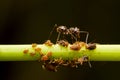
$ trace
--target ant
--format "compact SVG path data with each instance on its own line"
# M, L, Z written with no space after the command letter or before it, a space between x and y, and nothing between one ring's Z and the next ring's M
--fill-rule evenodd
M85 33L86 35L85 43L87 43L89 34L89 32L85 31L79 31L81 30L77 27L73 27L69 28L69 34L77 41L78 41L77 38L80 38L80 33Z
M85 43L87 43L89 34L89 32L85 31L79 31L81 30L77 27L72 27L68 28L65 26L57 26L57 24L55 24L53 29L50 33L50 35L48 39L50 38L52 34L55 27L57 27L56 30L58 33L57 39L56 42L58 42L61 35L61 34L66 35L71 35L72 38L76 40L74 41L78 41L78 40L80 37L80 33L85 33L86 35Z

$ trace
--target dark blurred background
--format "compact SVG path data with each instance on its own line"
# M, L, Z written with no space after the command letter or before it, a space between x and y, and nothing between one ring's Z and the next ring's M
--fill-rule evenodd
M77 26L82 30L84 30L89 31L90 35L89 38L89 42L92 41L103 44L119 44L120 42L120 36L119 38L120 30L120 10L119 12L120 4L119 6L120 2L119 0L0 0L0 44L30 44L34 42L39 43L43 43L48 38L49 34L52 29L54 25L54 24L70 26ZM30 62L19 62L15 61L17 62L0 62L0 80L95 80L113 80L120 79L119 75L120 71L120 62L91 62L93 67L91 69L87 66L78 68L79 69L67 68L62 68L56 73L47 71L42 69L40 63L32 61ZM56 35L53 34L52 38L53 42L56 40Z

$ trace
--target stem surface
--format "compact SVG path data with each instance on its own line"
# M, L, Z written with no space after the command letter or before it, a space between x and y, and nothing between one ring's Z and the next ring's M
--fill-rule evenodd
M114 44L98 44L96 45L96 49L92 50L85 49L84 47L79 50L80 51L75 51L70 49L70 44L68 47L64 47L60 46L57 44L50 47L51 46L47 46L43 44L40 44L36 46L40 48L41 48L41 52L44 54L47 54L48 52L52 52L52 58L58 58L62 57L62 59L66 59L66 60L80 57L84 55L88 55L89 56L91 61L120 61L120 45ZM40 58L40 54L36 52L37 53L33 56L29 55L31 54L28 54L35 51L34 50L31 46L32 45L27 44L29 45L24 44L26 45L0 45L0 61L31 61L38 60ZM28 51L30 52L26 54L25 54L22 52L26 49L30 50Z

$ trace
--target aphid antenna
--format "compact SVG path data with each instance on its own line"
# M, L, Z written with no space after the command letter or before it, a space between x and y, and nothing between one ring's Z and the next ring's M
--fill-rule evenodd
M85 43L87 43L89 35L89 32L85 31L80 31L80 33L85 33L86 35Z

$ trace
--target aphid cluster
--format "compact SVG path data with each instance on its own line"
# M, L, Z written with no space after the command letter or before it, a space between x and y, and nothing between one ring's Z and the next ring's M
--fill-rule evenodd
M89 33L86 31L79 31L81 30L77 27L72 27L68 28L65 26L59 26L55 25L56 29L56 31L58 34L56 41L56 45L57 44L63 47L68 48L71 50L76 51L76 52L80 50L84 47L87 50L94 50L96 48L96 44L94 43L87 43L88 39L88 37ZM90 60L88 55L84 55L83 53L83 56L76 58L76 57L72 60L65 60L61 58L63 57L57 58L51 58L53 54L53 52L51 51L47 51L47 52L43 54L40 47L37 47L37 44L35 43L32 44L33 51L31 52L27 49L26 48L23 52L24 54L28 54L28 53L32 56L36 55L36 53L39 53L41 56L39 60L40 61L44 62L43 63L42 68L47 70L50 71L56 72L59 67L62 66L68 66L76 68L78 68L79 65L83 65L84 62L88 62L89 66L90 67L91 67ZM72 43L70 43L68 42L66 38L61 39L61 36L66 36L64 35L68 35L72 38L70 39L76 41ZM86 35L86 37L85 42L80 41L80 33L85 33ZM54 45L51 41L52 40L47 40L44 44L45 46L50 47ZM51 32L50 35L52 34Z
M37 52L38 53L41 55L42 55L41 48L36 46L38 45L35 43L33 43L31 48L33 49L31 51L28 49L23 50L24 55L25 54L29 54L31 56L35 56Z

